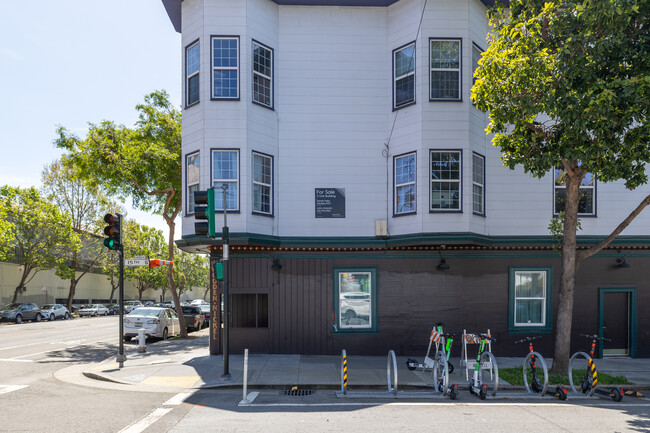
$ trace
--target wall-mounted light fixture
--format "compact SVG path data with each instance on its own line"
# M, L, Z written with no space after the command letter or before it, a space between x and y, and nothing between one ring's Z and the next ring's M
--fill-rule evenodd
M274 258L273 261L273 263L271 267L272 270L277 271L281 269L282 267L282 266L277 258Z
M446 263L446 259L443 257L441 252L442 248L445 248L445 246L443 245L438 249L440 257L440 262L437 267L438 270L443 270L441 271L449 270L450 268L450 266Z
M618 269L619 268L628 268L630 267L629 263L626 262L625 256L623 256L616 259Z

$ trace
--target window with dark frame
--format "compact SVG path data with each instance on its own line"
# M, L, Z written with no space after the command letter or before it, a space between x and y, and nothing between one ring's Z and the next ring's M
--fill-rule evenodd
M200 157L198 152L186 155L186 167L187 189L187 214L194 214L194 193L199 189L200 171Z
M430 39L430 101L443 100L461 100L461 39Z
M239 211L239 150L218 149L212 151L212 172L213 170L212 183L216 189L214 197L215 205L215 210L223 211L224 207L223 194L221 189L223 185L227 185L226 198L227 211Z
M596 181L595 176L591 173L587 173L582 180L579 190L578 216L596 216L595 195L595 189ZM554 216L565 210L566 202L566 187L567 171L562 167L555 167L554 172Z
M509 331L514 333L535 332L550 332L552 328L552 267L510 267L509 272Z
M401 155L394 158L395 187L394 196L395 197L394 210L395 215L414 213L416 212L416 174L415 153L409 153L411 154Z
M239 37L215 37L212 37L212 99L239 99Z
M335 309L337 332L364 332L377 330L377 319L376 268L334 268L335 284Z
M472 154L472 164L473 208L473 213L481 215L485 215L484 202L485 204L485 160L483 156L475 153Z
M186 52L186 106L190 106L198 102L200 98L199 78L200 60L200 48L199 41L198 41L187 47Z
M269 108L273 108L273 50L253 40L252 51L253 58L252 62L253 72L253 88L252 95L253 101Z
M430 211L457 211L461 210L461 190L462 168L461 151L437 151L431 150L430 155Z
M272 215L272 196L273 162L270 156L255 152L253 152L253 212Z
M415 102L415 42L393 51L393 64L394 86L393 91L394 97L393 108L397 109L406 105L409 105Z

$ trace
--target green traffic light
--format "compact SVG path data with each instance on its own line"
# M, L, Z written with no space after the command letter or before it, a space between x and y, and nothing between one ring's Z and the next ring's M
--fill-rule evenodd
M116 250L117 248L116 243L113 239L107 238L105 239L104 240L104 246L111 250Z

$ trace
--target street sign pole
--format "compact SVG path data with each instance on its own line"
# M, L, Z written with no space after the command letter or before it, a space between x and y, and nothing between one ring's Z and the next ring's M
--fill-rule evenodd
M123 327L123 323L124 319L123 315L124 303L124 249L122 241L119 250L119 352L116 360L121 366L126 361L126 357L124 354ZM119 228L121 234L122 232L122 215L118 214L120 226Z

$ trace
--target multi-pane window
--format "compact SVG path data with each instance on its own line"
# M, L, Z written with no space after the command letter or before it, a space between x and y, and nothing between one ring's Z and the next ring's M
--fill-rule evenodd
M394 85L393 93L394 97L393 108L396 109L415 102L415 42L393 51Z
M590 215L595 215L595 176L591 173L587 173L583 179L579 188L579 193L578 214L587 216ZM554 170L554 214L564 211L566 202L566 191L567 171L562 167L556 167Z
M199 74L200 46L198 41L187 47L186 52L186 106L189 106L199 102Z
M239 99L239 37L212 37L212 66L213 70L212 83L212 99Z
M270 108L273 108L273 100L272 96L273 90L272 82L273 78L273 51L269 48L253 41L252 48L253 60L252 58L253 76L253 88L252 95L253 101Z
M552 285L551 268L547 267L539 268L511 268L509 274L510 281L509 286L509 302L510 308L509 327L511 331L524 330L547 331L551 330L551 321L552 303L551 299Z
M436 211L461 210L461 171L462 167L460 151L431 151L430 156L431 187L430 202L430 211Z
M395 188L394 196L395 198L395 206L394 211L395 215L410 213L414 213L416 210L416 157L415 153L405 154L394 158Z
M377 310L376 299L376 270L371 268L359 268L355 269L335 269L335 312L338 331L353 331L376 330L377 322L376 314Z
M187 199L188 207L187 214L194 214L194 194L199 188L200 160L199 152L197 152L186 156L186 166L187 188Z
M226 211L235 211L239 210L239 198L238 194L239 186L239 150L212 150L213 173L212 180L215 190L215 210L224 210L223 192L222 187L226 185Z
M478 67L478 63L482 55L483 50L475 44L473 44L472 47L472 74L473 76L475 72ZM473 77L472 84L476 83L475 82L475 78Z
M461 100L461 41L452 39L430 39L430 100Z
M484 157L478 154L474 153L472 163L473 196L473 212L477 214L484 215L485 213L484 205L485 201L485 162Z
M272 211L272 157L262 154L254 152L253 155L253 212L271 215Z

